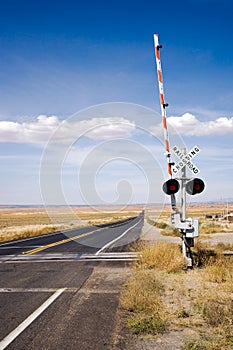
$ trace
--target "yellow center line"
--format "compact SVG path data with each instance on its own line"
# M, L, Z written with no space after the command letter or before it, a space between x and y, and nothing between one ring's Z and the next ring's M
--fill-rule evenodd
M46 245L36 248L33 249L28 251L23 252L22 254L27 255L31 255L36 253L47 249L52 247L67 243L68 242L73 241L73 240L81 238L92 234L103 229L104 228L99 228L101 229L94 230L90 232L83 234L75 236L70 238L64 239L60 241Z

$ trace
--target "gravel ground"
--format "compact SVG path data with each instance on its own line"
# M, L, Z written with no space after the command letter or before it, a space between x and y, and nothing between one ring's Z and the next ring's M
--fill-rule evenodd
M203 242L209 242L209 243L214 245L215 244L221 243L226 244L233 244L233 232L228 232L230 233L220 233L210 234L202 235L200 240Z
M151 244L153 244L160 241L168 241L174 243L181 243L181 239L178 237L165 236L161 235L161 229L155 228L157 227L152 226L145 221L142 230L141 240L151 242Z

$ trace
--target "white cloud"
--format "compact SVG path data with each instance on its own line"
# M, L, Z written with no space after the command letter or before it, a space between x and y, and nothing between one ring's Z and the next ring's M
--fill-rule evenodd
M27 123L25 122L22 123L10 121L0 121L0 142L8 142L28 144L43 144L47 142L52 133L57 128L59 124L59 120L56 116L52 116L48 117L44 115L39 115L36 121Z
M169 126L174 127L178 133L187 136L199 136L218 135L222 135L226 134L233 133L233 118L221 117L214 120L203 122L198 120L194 115L189 113L186 113L179 117L174 116L167 118L167 122Z
M110 140L114 137L117 138L126 137L131 137L133 132L135 129L135 124L123 118L94 118L89 122L88 126L92 130L88 132L86 136L92 139L99 140Z
M78 139L80 136L84 136L94 140L110 140L116 138L130 138L135 130L135 124L127 119L119 117L111 117L103 118L99 118L94 118L85 120L77 121L63 121L58 131L55 136L54 140L58 140L61 142L69 143L69 139L70 140Z
M10 121L0 121L0 142L6 142L26 144L33 144L44 145L49 139L58 127L59 127L57 134L55 138L60 141L66 143L75 138L77 138L83 135L91 139L98 140L109 140L115 138L130 137L135 129L135 124L124 118L94 118L80 121L70 122L69 120L60 122L57 116L51 116L41 115L33 122L22 122L22 123Z
M62 143L68 143L72 140L77 139L82 135L94 140L109 140L117 138L130 138L136 129L136 124L123 117L117 117L93 118L79 121L65 120L61 122L57 116L53 116L39 115L35 121L31 122L0 121L0 142L6 142L26 144L44 145L57 129L55 140ZM233 133L233 118L222 117L209 121L199 121L196 116L190 113L186 113L181 116L172 116L167 118L167 122L169 127L169 133L187 136L223 135ZM153 134L161 136L163 131L161 123L149 128Z

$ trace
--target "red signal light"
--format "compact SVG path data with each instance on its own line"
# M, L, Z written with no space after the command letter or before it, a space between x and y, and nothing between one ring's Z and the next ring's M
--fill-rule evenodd
M163 184L163 191L168 195L174 194L178 192L180 187L179 182L175 179L171 179L167 181Z
M188 194L193 195L201 193L204 190L205 186L205 185L202 179L198 178L194 178L186 183L186 190Z

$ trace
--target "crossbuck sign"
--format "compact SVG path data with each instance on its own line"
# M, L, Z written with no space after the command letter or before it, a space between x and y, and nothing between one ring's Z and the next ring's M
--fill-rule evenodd
M172 148L172 152L179 158L179 161L172 166L172 170L174 174L176 174L185 166L195 175L199 173L200 171L194 164L192 161L193 158L200 152L200 148L198 146L194 146L188 153L184 153L179 147L175 146Z

